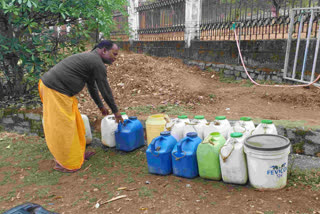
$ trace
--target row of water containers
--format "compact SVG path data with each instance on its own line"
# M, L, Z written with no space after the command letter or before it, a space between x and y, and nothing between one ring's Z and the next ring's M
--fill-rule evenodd
M262 120L260 124L256 127L250 117L243 117L232 126L225 116L217 116L213 122L208 123L203 116L196 116L191 121L183 114L176 119L170 120L164 115L153 115L153 129L147 129L150 124L147 119L146 125L148 142L149 146L146 152L149 173L164 175L173 174L180 177L191 178L199 176L206 179L217 180L222 180L227 183L240 184L246 184L248 180L253 187L261 189L279 189L285 187L287 180L287 171L288 155L290 151L290 141L286 138L277 134L277 129L271 120ZM164 120L161 124L161 116ZM156 131L156 123L159 127ZM163 129L167 130L159 133Z
M217 116L214 121L210 122L206 121L204 116L199 115L190 120L186 115L181 115L177 118L171 119L166 115L160 114L149 116L146 122L146 131L148 148L146 152L149 172L155 174L166 175L172 173L178 176L189 178L199 176L207 179L222 180L229 183L242 184L246 183L249 177L250 183L257 188L269 188L278 189L286 186L288 156L290 149L290 143L287 138L277 135L277 131L275 126L271 120L262 120L260 124L256 127L250 117L243 117L232 126L225 116ZM121 113L125 122L117 124L113 115L106 116L101 123L101 131L102 143L109 147L115 147L119 150L126 151L131 151L144 145L144 133L142 123L135 117L128 117L125 113ZM85 124L89 124L85 115L82 116Z
M178 141L184 137L186 137L186 134L190 132L196 132L198 136L203 141L210 133L217 132L221 133L225 139L229 138L231 133L236 132L240 132L246 137L251 135L262 134L277 134L276 128L272 120L262 120L260 124L256 127L251 118L249 117L241 117L239 121L236 121L232 127L226 116L217 116L214 121L208 122L203 115L198 115L194 116L194 119L190 119L185 115L181 115L177 118L171 119L166 115L160 114L149 116L146 122L147 140L149 145L153 139L160 134L161 131L171 131L171 135Z

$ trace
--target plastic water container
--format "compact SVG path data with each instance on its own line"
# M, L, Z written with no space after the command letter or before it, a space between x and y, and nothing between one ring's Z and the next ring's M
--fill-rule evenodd
M10 209L3 213L4 214L28 214L32 213L37 214L57 214L59 213L52 212L47 210L41 206L37 204L33 203L24 203L26 204L19 205L15 207Z
M151 115L147 118L146 123L146 124L147 144L149 145L154 138L160 135L161 131L165 131L166 122L167 124L170 120L171 119L167 116L169 115L161 114L154 114L156 115Z
M190 123L190 120L189 120L187 115L179 115L178 118L176 118L170 121L170 123L167 123L166 128L167 131L170 131L172 136L178 141L180 141L183 137L183 132L184 128L186 125L186 123Z
M116 123L115 116L113 115L108 115L103 118L101 122L101 141L103 145L110 147L114 147L116 146L115 133L116 129L117 131L118 124Z
M246 132L246 128L238 125L236 125L232 126L229 130L228 133L229 139L231 135L231 134L236 132L241 133L242 133L244 138L248 136L249 136L249 132Z
M202 140L198 137L196 132L189 132L186 137L180 140L175 146L172 152L172 160L173 174L180 177L191 178L197 177L199 175L198 171L198 167L196 153L198 145L200 144Z
M92 141L92 134L90 126L90 124L89 120L87 116L83 114L81 114L82 119L84 123L85 128L85 132L86 144L90 144Z
M199 145L197 149L197 158L199 173L200 177L208 179L217 180L221 180L221 174L219 158L219 154L220 148L224 145L226 141L224 137L220 133L216 132L212 133L202 141Z
M218 132L222 134L226 140L227 139L229 138L228 134L229 130L231 127L230 123L227 119L226 116L216 116L214 121L210 122L210 123L205 125L204 128L204 137L206 137L210 135L210 133L214 132Z
M138 120L136 116L130 116L129 119L123 121L125 122L123 123L120 122L118 125L118 128L115 132L116 145L116 149L123 151L127 151L126 152L134 150L144 145L144 136L143 127L140 121Z
M165 131L160 133L160 136L156 137L152 141L149 145L146 151L146 155L148 166L148 172L154 174L167 175L172 173L172 162L171 153L173 149L177 142L175 138L171 135L169 131Z
M220 162L222 177L223 181L227 183L239 184L243 184L247 183L248 177L246 157L245 156L243 146L244 148L244 142L245 138L244 138L242 133L239 133L235 132L237 133L232 133L230 137L222 148L221 147L219 158L220 158Z
M129 119L127 114L125 113L127 112L120 112L121 116L122 116L123 120L128 119Z
M252 135L263 134L272 134L277 135L278 133L275 125L274 125L272 120L262 120L261 122L252 133Z
M288 156L290 152L290 142L288 138L278 135L264 134L250 136L246 139L244 145L244 152L246 153L248 166L249 180L251 185L258 189L265 190L273 190L280 189L285 187L287 183Z
M246 130L245 131L243 134L246 136L248 136L252 135L252 133L255 129L255 125L251 118L252 117L241 117L240 120L235 122L234 127L242 127ZM235 132L239 132L239 131L233 131ZM241 132L243 131L240 131L240 133Z
M190 121L190 123L187 123L184 128L183 131L183 137L186 137L188 132L196 132L199 138L202 140L204 139L204 132L203 134L204 127L207 123L207 121L204 117L203 115L196 115L193 120Z

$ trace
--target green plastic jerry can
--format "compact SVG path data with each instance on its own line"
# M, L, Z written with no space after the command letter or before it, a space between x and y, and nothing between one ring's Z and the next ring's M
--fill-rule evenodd
M224 145L226 141L223 135L222 135L218 132L213 132L203 140L201 144L200 143L197 149L197 158L199 173L200 177L213 180L221 180L222 176L221 177L221 172L219 158L219 154L220 148Z

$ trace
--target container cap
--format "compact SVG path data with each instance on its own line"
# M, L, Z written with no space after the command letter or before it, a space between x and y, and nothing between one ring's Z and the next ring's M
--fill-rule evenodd
M216 116L215 119L218 120L225 120L226 118L226 116Z
M213 132L209 134L211 135L209 136L216 137L220 137L222 135L218 132Z
M187 132L187 137L191 137L194 138L198 136L199 135L195 132L189 132L188 134Z
M189 117L186 115L179 115L178 118L181 119L187 119Z
M251 117L241 117L240 120L243 121L251 121L252 120Z
M120 112L121 115L126 115L126 112Z
M170 131L163 131L159 134L162 136L167 136L171 135Z
M138 118L135 116L130 116L129 119L132 120L136 120Z
M263 120L262 119L261 123L266 124L272 124L274 122L271 120L265 120L267 119Z
M245 146L247 146L247 147L255 150L270 151L274 151L281 150L287 148L290 144L290 140L287 138L279 135L265 134L261 134L257 135L254 135L247 138L246 138L245 142Z
M243 136L243 134L239 132L234 132L229 135L233 138L239 138Z
M198 115L194 116L194 119L204 119L204 116L202 115Z

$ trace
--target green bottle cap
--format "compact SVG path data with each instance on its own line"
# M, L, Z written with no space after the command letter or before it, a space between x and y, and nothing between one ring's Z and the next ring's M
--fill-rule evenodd
M202 115L198 115L194 116L194 119L204 119L204 116Z
M234 132L229 135L233 138L238 138L243 136L243 134L239 132Z
M220 137L222 135L218 132L213 132L209 134L211 135L209 136L216 137Z
M251 121L252 120L251 117L241 117L240 120L243 121Z
M216 116L215 119L218 120L225 120L226 118L226 116Z
M126 115L126 112L120 112L121 115Z
M189 117L186 115L179 115L178 118L181 119L187 119Z
M271 120L262 120L261 123L266 124L272 124L274 122Z

